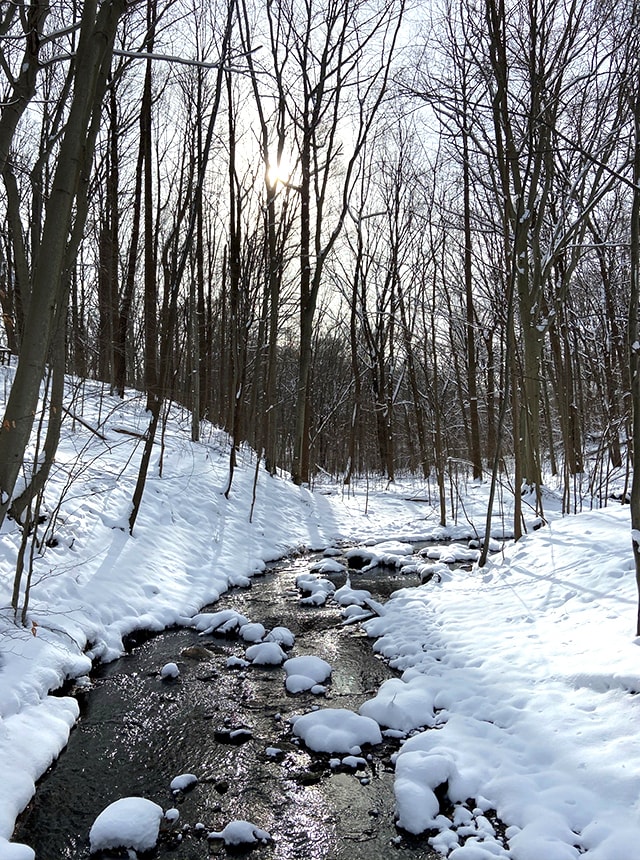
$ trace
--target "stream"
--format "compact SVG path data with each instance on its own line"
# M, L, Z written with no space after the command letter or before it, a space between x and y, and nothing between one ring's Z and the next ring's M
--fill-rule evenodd
M171 629L147 639L143 633L130 641L131 651L117 661L94 668L90 688L76 690L82 714L65 750L39 783L37 793L17 823L14 839L35 849L37 860L71 860L122 855L90 855L88 834L93 821L106 806L121 797L140 795L181 812L176 832L164 835L151 857L196 860L226 856L231 850L206 836L236 819L247 819L270 833L274 841L254 850L255 857L314 860L321 858L432 860L437 857L425 840L399 835L394 824L392 741L370 751L366 768L357 771L330 767L328 755L310 752L292 737L287 717L316 707L359 708L393 672L372 650L372 643L357 625L343 626L340 608L333 604L317 607L300 605L295 576L308 571L313 558L301 557L277 562L249 588L229 591L209 611L231 608L269 629L279 625L288 627L297 637L289 656L316 655L331 663L333 674L325 696L286 693L282 667L226 668L229 656L242 657L247 644L235 637L202 636L192 629ZM386 569L352 575L353 587L368 589L376 600L385 600L397 588L419 584L417 575ZM191 790L173 795L169 787L174 776L194 773L199 780ZM180 678L170 681L160 679L159 669L170 660L179 664ZM228 733L238 728L247 728L245 743L229 743ZM346 581L343 574L323 574L340 586Z

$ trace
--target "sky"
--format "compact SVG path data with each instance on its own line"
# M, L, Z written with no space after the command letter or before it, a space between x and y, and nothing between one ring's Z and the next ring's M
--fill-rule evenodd
M461 860L507 857L513 860L633 860L640 857L640 639L634 637L637 595L633 569L628 508L619 504L562 518L552 490L547 494L548 524L492 556L484 569L452 569L437 557L448 551L441 544L423 561L424 585L400 590L372 613L353 576L350 587L337 594L324 587L322 568L310 573L318 599L337 600L348 623L362 623L374 648L398 671L355 713L332 714L323 705L324 655L283 667L283 683L317 692L317 708L293 721L292 730L307 746L334 754L337 762L357 757L384 732L404 740L395 758L395 805L399 834L429 832L432 846L444 857ZM103 441L78 421L67 422L46 497L52 546L35 559L27 627L15 626L9 606L20 536L14 522L4 522L0 543L0 860L34 860L31 848L11 842L15 819L33 795L37 779L62 751L79 713L76 700L49 694L67 679L87 675L94 660L114 660L123 652L123 637L135 629L158 630L191 617L234 585L245 585L270 561L298 549L328 550L335 545L365 547L372 564L378 557L400 568L410 562L406 542L446 536L464 541L483 527L488 486L480 481L459 485L458 520L444 530L438 526L438 512L423 500L426 488L416 481L375 482L348 490L326 482L312 491L260 472L253 518L249 523L255 458L243 449L229 499L223 495L228 475L227 436L205 427L201 443L190 442L188 413L174 409L167 427L160 478L157 449L133 537L126 528L142 443L133 435L146 428L143 397L129 391L123 403L93 382L69 387L69 410L106 437ZM94 826L101 845L128 820L132 848L152 842L166 809L122 803ZM229 821L219 838L264 843L269 837L258 822ZM262 633L255 625L245 631L248 649L261 645ZM445 785L454 812L443 815L438 799ZM495 809L507 832L495 832L489 811ZM3 366L0 392L8 387L12 370Z

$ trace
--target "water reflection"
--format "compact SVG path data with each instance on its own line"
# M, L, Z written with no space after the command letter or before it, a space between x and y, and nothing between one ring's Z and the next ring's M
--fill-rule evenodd
M167 808L177 804L184 832L181 841L159 845L155 859L197 860L226 855L224 845L206 840L206 831L219 831L232 819L248 819L272 834L274 842L255 851L260 858L378 860L398 855L424 860L436 857L426 844L392 847L396 832L393 821L393 776L388 750L378 750L365 773L338 773L331 769L328 756L312 756L291 738L287 717L318 705L356 709L393 672L371 652L371 642L354 627L343 628L337 607L299 607L295 576L309 568L307 559L284 562L279 572L263 576L255 587L226 595L214 608L231 607L269 628L281 623L297 635L295 654L317 654L330 662L334 671L326 699L307 694L293 697L286 694L282 668L251 668L241 671L225 668L229 655L243 655L244 645L236 640L200 637L192 630L172 630L145 642L125 658L96 670L93 689L83 694L83 714L64 754L41 783L34 801L21 819L14 838L35 848L38 860L88 860L88 832L97 815L112 801L128 795L143 795ZM216 741L216 729L249 726L253 737L239 746ZM168 785L180 773L196 773L200 782L191 790L174 798ZM169 683L159 678L158 671L169 660L180 664L180 679ZM209 648L211 658L204 661L183 656L186 648ZM265 753L268 747L279 747L283 752L276 760ZM372 580L361 586L375 593Z

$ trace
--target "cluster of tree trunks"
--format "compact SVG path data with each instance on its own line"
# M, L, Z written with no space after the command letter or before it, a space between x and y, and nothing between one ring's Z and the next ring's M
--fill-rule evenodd
M443 523L454 474L511 483L516 503L514 532L521 534L523 491L543 517L542 485L548 472L557 475L566 511L579 509L586 492L605 500L612 470L628 468L634 535L640 535L638 325L640 88L637 11L634 4L507 0L434 4L423 31L405 16L404 0L315 0L308 2L225 0L204 8L187 0L86 0L57 9L39 0L20 0L0 10L3 97L0 112L0 289L5 345L19 359L0 431L0 520L9 513L29 531L39 508L63 422L64 373L96 377L123 398L129 386L144 390L150 419L129 521L133 530L166 400L190 407L192 439L198 440L203 417L227 429L231 442L228 495L240 445L251 444L270 473L285 468L299 485L325 470L344 479L382 471L390 481L405 470L432 478ZM633 544L640 572L640 540Z

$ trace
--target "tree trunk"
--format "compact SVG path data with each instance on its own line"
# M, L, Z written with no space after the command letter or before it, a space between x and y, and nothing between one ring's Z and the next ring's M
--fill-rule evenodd
M141 147L144 147L144 172L143 176L144 212L144 378L147 397L147 408L152 414L150 425L157 426L160 407L157 401L163 396L159 388L158 347L158 312L157 263L155 249L152 144L151 114L152 100L152 61L148 58L146 65L141 112ZM148 49L150 53L153 49L157 10L157 0L148 0L147 9Z
M315 314L316 296L312 289L311 264L311 130L309 126L309 115L305 112L304 120L305 124L301 155L300 216L300 288L299 329L300 333L298 375L296 393L294 444L294 452L292 466L292 481L299 486L309 480L308 465L309 441L307 433L308 423L307 406L312 354L313 323Z
M165 295L166 310L160 346L159 378L156 384L156 395L149 398L148 408L151 414L143 455L134 493L129 521L129 533L132 534L142 501L153 446L160 416L163 392L167 391L172 364L174 329L177 318L177 305L179 293L191 248L197 221L197 213L213 138L213 134L221 97L224 69L231 33L233 14L232 3L227 8L227 16L216 80L215 94L196 182L189 209L188 225L176 265Z
M116 0L103 4L97 12L97 0L87 0L84 5L76 61L76 81L83 83L75 88L47 207L38 263L35 271L22 351L0 431L0 523L4 518L9 506L31 432L38 405L40 386L48 353L56 311L61 301L64 281L63 272L68 236L73 216L73 207L85 162L85 153L91 142L87 136L93 112L99 110L103 98L117 24L126 7L126 0Z
M636 636L640 636L640 80L636 81L638 88L634 103L634 145L633 180L634 186L630 230L630 287L628 327L629 361L630 365L633 433L632 442L632 463L633 471L631 491L631 519L632 543L638 594L638 606L636 622Z
M25 48L20 66L19 73L14 82L10 94L3 98L0 113L0 172L4 172L17 126L35 93L37 76L39 69L39 54L45 21L50 12L51 6L48 0L33 0L27 6L24 21ZM14 4L21 7L21 15L24 11L24 4Z
M483 474L477 385L477 367L475 333L475 322L473 290L472 243L470 190L469 145L467 127L467 103L465 86L464 95L463 164L463 204L464 242L464 269L466 326L467 382L469 405L470 433L470 457L472 464L474 479L481 479Z

